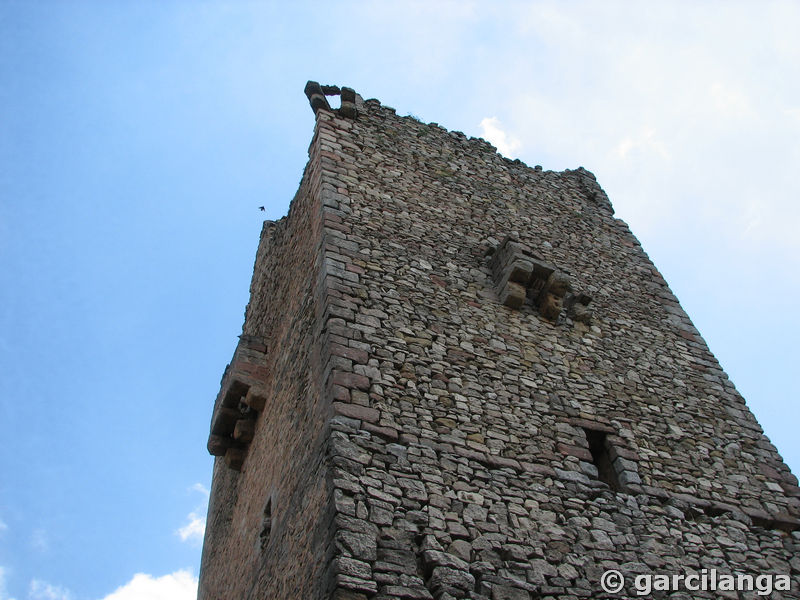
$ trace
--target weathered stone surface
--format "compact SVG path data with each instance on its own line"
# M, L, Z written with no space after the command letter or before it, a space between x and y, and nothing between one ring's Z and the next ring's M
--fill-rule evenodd
M236 423L242 416L238 410L224 407L220 407L215 413L211 428L211 433L215 435L226 436L230 436L233 432Z
M562 310L565 295L571 290L571 284L566 276L561 273L553 272L550 276L545 284L540 296L539 303L539 311L542 316L547 319L553 321L557 320Z
M207 448L209 453L214 456L224 456L228 448L232 445L232 441L230 437L211 434L208 439Z
M248 406L254 410L259 412L263 411L267 403L267 398L263 389L252 387L247 392L245 401Z
M707 568L800 574L800 510L797 483L626 224L615 218L607 197L588 170L547 171L503 158L487 143L403 116L373 100L363 102L351 89L312 85L307 90L317 119L308 164L288 217L263 226L243 333L217 399L209 447L216 459L200 582L199 599L262 597L355 600L395 598L501 600L605 597L598 583L605 569L619 569L628 579L646 572L676 573ZM252 440L227 459L240 418L253 422ZM325 93L342 94L342 109L326 109ZM262 549L259 536L268 511L271 528ZM795 588L782 597L800 598Z
M423 560L430 565L450 567L450 568L468 571L469 567L468 563L452 555L445 552L432 550L427 550L423 552Z
M376 558L377 545L374 535L367 533L359 533L345 530L337 531L337 540L343 552L352 557L366 561L374 561Z
M461 594L474 588L475 578L467 571L442 566L438 566L433 569L429 582L430 588L435 592L450 592L454 594Z
M245 444L250 442L254 436L255 428L255 421L248 419L239 419L234 427L233 436L234 440Z
M229 468L237 471L241 470L243 464L246 457L246 452L243 448L229 447L225 452L224 456L225 462Z
M520 308L525 301L526 295L526 289L520 284L509 280L503 287L500 293L500 301L506 306L510 308Z
M495 585L492 589L492 600L530 600L530 593L525 590L506 585Z
M374 423L378 421L380 415L378 410L371 408L355 404L339 402L334 402L333 407L335 412L342 415L353 418Z

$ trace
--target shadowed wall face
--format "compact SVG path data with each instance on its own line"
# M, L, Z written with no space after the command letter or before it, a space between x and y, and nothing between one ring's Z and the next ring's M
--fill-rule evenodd
M314 190L315 172L310 164L287 218L264 224L256 262L244 330L232 362L226 370L215 408L215 418L227 403L238 416L235 425L215 437L213 423L209 449L219 455L215 463L198 598L263 598L265 593L274 598L325 597L332 546L331 486L323 463L329 406L322 401L317 304L315 297L318 265L320 209ZM236 435L244 423L253 428L252 439Z
M264 372L254 384L268 400L254 419L254 438L245 449L233 435L227 443L243 457L240 474L217 460L201 579L201 597L213 598L227 587L276 598L434 598L517 599L596 595L602 572L613 567L630 576L643 568L671 573L714 568L726 573L762 568L762 572L798 574L798 486L679 304L589 171L548 172L500 157L489 144L396 114L373 99L364 103L350 89L310 85L305 89L318 120L304 182L287 219L265 229L255 269L244 333L265 340ZM342 94L342 110L330 111L324 94ZM303 510L286 510L307 497ZM292 595L292 581L305 595Z

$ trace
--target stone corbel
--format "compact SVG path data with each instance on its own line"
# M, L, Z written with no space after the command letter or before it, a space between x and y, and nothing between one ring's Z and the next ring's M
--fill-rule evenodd
M557 322L565 307L568 316L574 321L589 323L591 319L591 310L587 308L592 298L583 293L573 293L572 281L567 274L547 263L518 241L508 236L495 248L490 263L500 302L509 308L518 309L527 303L531 304L545 320Z
M317 82L313 81L308 81L305 87L304 91L315 114L320 110L334 112L327 100L326 96L341 96L341 105L337 112L342 117L353 119L357 118L356 97L356 93L352 88L329 85L321 85Z
M214 456L224 457L226 464L231 468L238 471L242 468L250 443L254 437L256 421L259 415L268 404L268 397L263 382L267 372L263 364L266 347L262 339L242 335L233 360L223 377L222 387L215 404L207 446L208 452Z

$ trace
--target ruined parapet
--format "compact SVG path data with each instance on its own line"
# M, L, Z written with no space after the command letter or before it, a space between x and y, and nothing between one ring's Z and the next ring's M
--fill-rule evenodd
M356 100L356 95L354 89L347 87L341 87L328 85L322 86L318 83L313 81L309 81L306 86L304 91L315 114L320 110L332 112L330 105L327 100L326 96L341 96L341 106L336 112L343 117L353 119L357 117Z

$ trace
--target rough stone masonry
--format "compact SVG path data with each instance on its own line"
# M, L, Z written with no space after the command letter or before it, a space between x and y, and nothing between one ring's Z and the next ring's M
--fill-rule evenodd
M771 598L800 598L800 488L790 472L627 225L614 217L612 206L592 174L582 168L555 173L504 158L488 142L399 115L376 100L364 100L351 89L309 83L305 89L317 121L302 182L285 218L264 222L242 334L215 401L208 450L216 456L200 577L199 599L437 599L512 600L634 597L636 574L701 572L789 575L792 589L773 592ZM672 598L756 598L756 591L670 591ZM604 593L599 580L607 569L619 570L627 582L619 594ZM342 108L331 109L327 97L339 94Z

